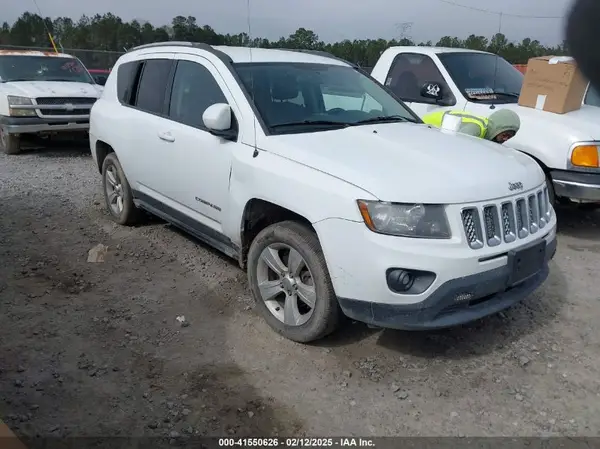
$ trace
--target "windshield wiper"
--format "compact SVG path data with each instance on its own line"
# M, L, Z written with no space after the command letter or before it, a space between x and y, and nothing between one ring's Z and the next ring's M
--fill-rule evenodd
M520 94L516 93L508 92L499 92L495 91L494 90L493 95L500 95L507 96L513 98L519 98Z
M298 122L291 122L275 124L270 126L270 128L290 127L299 126L309 126L313 125L318 126L326 126L345 127L349 126L349 123L336 121L320 120L306 120Z
M389 116L380 116L362 120L356 122L352 122L351 125L358 125L374 123L384 123L405 122L409 122L413 121L405 117L397 115L393 115Z

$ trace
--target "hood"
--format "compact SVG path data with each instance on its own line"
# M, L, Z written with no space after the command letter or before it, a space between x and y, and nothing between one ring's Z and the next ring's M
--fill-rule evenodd
M272 136L266 137L263 149L326 173L357 186L383 201L450 204L485 201L515 194L508 189L509 183L522 182L525 191L539 186L544 181L544 174L532 158L507 147L470 136L444 132L426 125L407 123L394 123L351 127L330 131Z
M7 95L12 95L32 98L41 97L93 97L98 98L102 91L98 85L78 82L39 81L21 81L17 82L9 82L0 84L0 90Z

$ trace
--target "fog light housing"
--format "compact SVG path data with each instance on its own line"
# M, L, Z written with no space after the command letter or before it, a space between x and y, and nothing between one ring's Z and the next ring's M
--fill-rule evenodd
M404 270L399 269L397 270L392 270L387 274L388 284L393 287L393 289L397 291L407 291L413 286L414 282L414 277L408 272Z
M389 268L386 272L387 287L395 293L410 294L418 294L422 293L428 289L436 278L435 274L431 272L401 268Z
M458 302L462 303L467 302L473 299L474 295L472 293L466 292L465 292L457 294L454 298L454 302Z

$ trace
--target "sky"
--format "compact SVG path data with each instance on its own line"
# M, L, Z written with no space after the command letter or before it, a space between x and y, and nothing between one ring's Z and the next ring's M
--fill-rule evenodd
M538 40L544 44L557 44L563 40L564 19L540 19L503 16L501 27L499 14L481 12L449 4L444 1L495 12L531 16L555 16L564 17L572 0L385 0L250 0L250 13L249 17L247 0L76 0L36 0L43 14L50 17L67 16L77 19L83 14L89 15L110 12L127 20L135 19L159 25L169 24L171 18L178 15L194 16L201 25L208 24L221 33L248 32L248 21L252 37L264 37L274 39L291 34L299 27L310 29L317 33L320 39L329 42L348 39L383 38L387 39L407 37L420 41L436 40L445 35L467 37L470 33L490 37L500 29L512 41L519 41L527 37ZM0 0L2 4L0 20L12 22L25 11L36 12L34 0Z

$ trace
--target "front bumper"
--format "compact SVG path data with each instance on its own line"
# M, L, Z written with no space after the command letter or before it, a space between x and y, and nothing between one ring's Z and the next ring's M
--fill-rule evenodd
M596 202L600 202L600 173L590 173L561 170L554 170L550 172L556 196L578 200Z
M508 266L449 281L442 285L422 303L415 305L396 305L354 300L346 298L338 298L341 307L345 314L352 319L381 327L408 330L430 330L450 327L470 322L501 311L525 299L545 281L549 274L548 261L553 258L556 251L556 237L547 243L545 264L535 276L512 288L508 287L511 273ZM465 292L473 293L473 297L468 301L457 303L455 298Z
M16 117L0 116L0 127L2 131L8 134L24 134L29 133L52 132L85 131L89 129L89 115L77 117L76 119L72 118L66 119L61 117L53 118L27 117Z
M523 300L541 285L549 275L548 263L556 251L556 216L553 212L550 222L541 230L525 238L498 246L474 250L468 247L463 236L458 233L449 240L408 239L382 235L373 233L362 223L339 219L328 219L314 224L320 240L335 291L342 309L347 316L355 320L382 327L401 329L431 329L449 327L475 320L497 312ZM522 283L510 288L512 253L545 241L545 254L542 269ZM428 271L435 274L435 279L425 291L415 294L397 293L391 290L386 279L386 271L391 268ZM458 209L448 215L452 224L458 215ZM461 294L467 294L465 302L456 298ZM453 228L460 226L458 220Z

